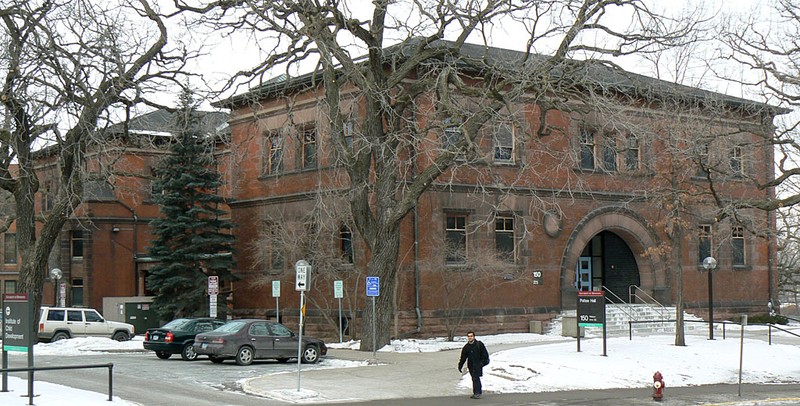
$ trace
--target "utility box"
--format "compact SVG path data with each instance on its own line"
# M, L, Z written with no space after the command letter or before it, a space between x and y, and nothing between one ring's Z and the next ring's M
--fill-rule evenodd
M577 316L562 316L562 336L571 337L578 338ZM585 337L585 330L584 326L579 328L580 333L580 337Z
M151 303L147 302L140 302L138 303L124 303L124 310L125 322L134 325L136 334L142 336L147 329L160 327L160 321Z
M529 332L532 333L539 334L543 334L543 332L542 321L537 320L533 320L529 322Z

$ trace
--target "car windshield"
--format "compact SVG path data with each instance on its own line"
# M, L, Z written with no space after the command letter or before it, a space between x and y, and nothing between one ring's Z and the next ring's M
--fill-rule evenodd
M221 326L213 331L219 332L234 333L239 331L248 323L241 321L231 321Z
M163 326L163 328L172 329L178 329L184 326L190 322L190 320L188 319L176 319L169 322Z

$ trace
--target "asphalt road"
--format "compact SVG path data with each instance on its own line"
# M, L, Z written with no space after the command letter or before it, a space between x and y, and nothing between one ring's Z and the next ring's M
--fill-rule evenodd
M213 364L203 357L193 362L184 362L177 355L167 360L159 360L152 352L142 353L110 353L77 357L36 356L36 366L54 366L113 363L113 395L129 401L147 405L185 405L200 406L239 405L244 406L285 405L285 403L266 399L243 393L237 381L276 372L296 370L296 363L280 364L273 361L255 361L251 366L239 366L230 361L220 364ZM71 371L36 371L36 379L100 393L108 393L108 369L87 369ZM26 358L10 356L10 368L27 366ZM304 371L316 366L303 364ZM25 378L25 373L13 375Z

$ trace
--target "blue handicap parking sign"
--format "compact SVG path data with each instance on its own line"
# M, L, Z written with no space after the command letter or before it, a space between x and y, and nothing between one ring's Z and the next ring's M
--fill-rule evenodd
M379 277L369 276L366 279L366 291L368 297L375 297L379 296L380 289L379 288Z

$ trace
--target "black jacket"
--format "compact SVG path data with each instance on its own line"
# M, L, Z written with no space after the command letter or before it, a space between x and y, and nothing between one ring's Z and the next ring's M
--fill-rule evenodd
M460 371L466 361L470 373L474 375L482 376L482 367L489 364L489 355L484 343L475 339L473 343L467 343L462 349L460 359L458 364L458 368Z

